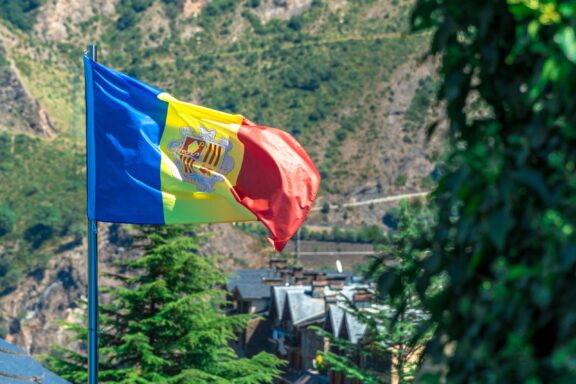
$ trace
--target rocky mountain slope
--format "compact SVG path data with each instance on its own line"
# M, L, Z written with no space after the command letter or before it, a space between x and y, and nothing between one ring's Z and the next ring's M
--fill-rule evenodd
M0 178L8 181L0 184L0 334L36 353L46 352L51 344L65 342L55 320L77 318L79 301L86 291L86 261L84 210L84 116L81 56L87 42L98 42L101 62L162 88L179 98L223 110L240 113L261 124L284 128L297 137L310 153L324 178L317 204L336 204L428 189L432 183L439 144L425 142L423 126L436 117L432 101L435 88L434 61L423 59L429 36L407 34L408 0L107 0L47 0L33 2L38 6L11 12L0 12ZM258 234L262 228L219 225L201 229L212 233L203 250L208 254L221 254L224 268L261 265L272 251ZM316 212L310 216L309 225L351 228L371 224L381 225L390 204ZM117 258L137 256L117 235L125 230L116 226L101 225L102 269L109 269Z
M39 102L27 89L23 83L21 74L10 60L8 53L14 41L7 39L0 40L0 115L2 119L0 122L0 126L14 133L21 132L30 132L43 137L49 137L55 133L55 129L49 116Z
M0 296L0 311L2 318L0 325L7 339L25 348L31 354L47 353L52 344L64 345L69 342L58 321L80 321L83 317L87 288L87 245L85 240L71 248L57 252L56 257L51 258L46 267L31 274L18 285L17 289ZM210 236L204 240L205 245L202 252L208 255L220 255L221 266L229 270L241 260L246 268L255 268L263 264L263 260L254 257L254 251L257 247L257 243L247 235L233 230L228 225L214 225L208 235L205 230L198 231L198 237ZM110 287L115 281L106 278L106 273L118 273L115 262L122 259L138 257L140 251L134 248L131 234L124 227L100 223L99 228L99 256L101 277L99 282L102 287ZM208 239L220 237L238 244L233 254L226 254L226 248L221 246L221 242ZM106 293L102 292L100 301L107 300Z

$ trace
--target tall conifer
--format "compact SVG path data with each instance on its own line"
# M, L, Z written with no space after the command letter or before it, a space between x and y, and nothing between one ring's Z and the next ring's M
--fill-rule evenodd
M225 282L225 276L216 266L215 260L197 255L198 241L194 238L186 235L182 226L147 227L143 233L144 255L140 258L123 262L122 266L128 273L111 275L120 285L110 291L111 302L101 306L100 379L102 383L142 384L146 383L243 383L271 383L279 373L280 361L270 354L261 353L250 359L238 357L229 346L229 342L236 337L234 331L245 326L250 317L243 315L227 316L223 309L225 302L225 292L218 287ZM86 357L67 349L59 348L47 359L50 367L63 377L77 383L82 383L87 381ZM85 340L86 330L79 326L69 325L78 340Z

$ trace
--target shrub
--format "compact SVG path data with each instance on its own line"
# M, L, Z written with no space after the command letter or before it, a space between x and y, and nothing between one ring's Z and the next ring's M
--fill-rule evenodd
M25 31L31 30L35 20L36 14L35 10L43 3L43 0L0 0L0 16L16 27Z
M34 249L38 248L45 242L61 230L62 224L62 219L61 212L56 207L49 205L45 205L39 207L35 213L33 223L27 229L24 234L24 237Z
M207 4L203 9L203 13L209 16L216 16L220 14L224 13L233 9L236 4L236 0L213 0Z
M0 237L4 236L12 231L16 222L16 216L12 210L6 205L2 205L0 208Z

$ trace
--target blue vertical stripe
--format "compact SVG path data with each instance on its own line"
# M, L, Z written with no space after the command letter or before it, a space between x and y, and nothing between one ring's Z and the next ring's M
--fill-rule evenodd
M94 103L93 94L93 85L92 72L89 58L84 55L85 88L86 116L86 156L87 178L87 215L89 220L95 220L95 182L96 174L95 159L94 136L94 112L93 107Z
M160 175L161 155L159 147L166 119L168 104L157 97L162 91L85 58L87 87L87 116L89 120L92 114L92 132L88 122L87 155L88 173L88 214L90 219L90 205L92 204L93 216L97 221L142 224L164 224L164 218ZM93 177L93 185L89 180Z

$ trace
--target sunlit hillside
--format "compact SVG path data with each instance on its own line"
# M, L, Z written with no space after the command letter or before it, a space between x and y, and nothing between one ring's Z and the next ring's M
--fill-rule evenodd
M44 269L55 268L52 259L83 252L84 226L84 102L81 57L87 42L98 43L100 62L168 91L178 98L229 112L240 113L260 124L282 128L292 133L310 153L323 177L317 206L341 204L399 194L426 191L433 184L438 143L426 143L424 125L436 118L432 101L437 84L433 77L435 63L425 56L429 34L408 34L409 1L331 0L132 0L128 1L100 0L34 0L0 2L0 179L0 291L7 293L35 277L42 290ZM215 226L216 235L209 240L206 250L227 256L227 265L258 265L271 251L262 238L260 226ZM334 226L360 232L372 224L385 228L393 204L372 204L353 208L320 210L310 215L309 227L330 230Z

